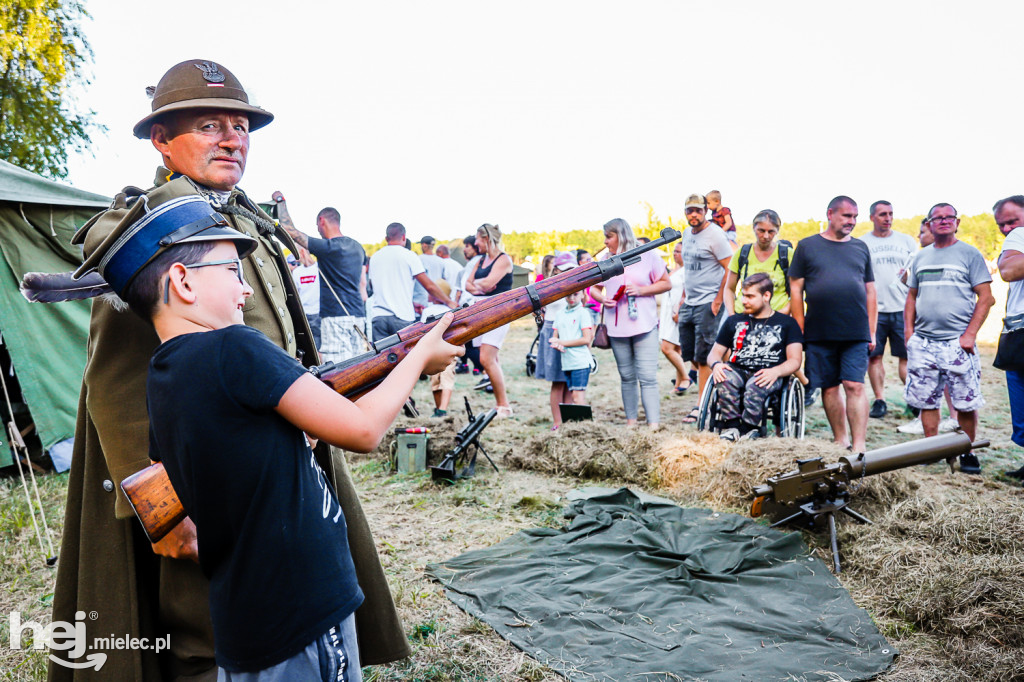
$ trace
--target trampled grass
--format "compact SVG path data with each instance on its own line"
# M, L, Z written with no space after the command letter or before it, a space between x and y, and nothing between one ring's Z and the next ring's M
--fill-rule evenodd
M525 356L536 331L531 320L515 322L501 354L515 417L490 424L482 440L501 471L495 474L481 456L475 477L447 487L434 484L427 473L400 475L384 472L382 452L351 458L354 476L414 652L413 657L398 663L364 669L367 680L556 680L561 678L502 640L488 626L457 609L423 573L425 564L491 545L523 529L538 526L560 526L566 492L585 485L616 486L625 484L690 504L719 505L724 509L742 512L741 493L722 490L715 499L702 472L676 460L671 481L605 471L607 478L583 480L561 473L546 473L505 466L505 457L524 461L539 441L553 448L547 383L525 377ZM992 349L983 350L983 384L987 405L981 412L980 437L992 440L992 447L979 453L984 467L982 477L957 477L947 492L943 465L935 465L908 473L890 498L873 494L864 511L878 523L870 528L841 523L845 570L840 579L903 653L882 680L1008 680L1018 673L1017 660L1009 653L1021 643L1012 639L999 646L1009 615L1002 597L988 622L965 617L937 624L926 614L946 607L932 592L917 602L907 595L938 585L959 599L980 598L970 582L945 580L937 572L917 570L912 562L946 545L952 532L965 539L956 549L964 566L988 555L982 529L965 529L950 521L994 499L1020 500L1020 486L998 475L1002 470L1019 466L1023 455L1009 440L1009 414L1003 374L991 367ZM40 556L18 479L5 479L0 486L0 666L7 680L37 680L45 678L45 655L10 651L7 614L19 608L25 617L48 623L55 573ZM647 434L625 430L615 363L609 351L595 351L602 366L587 394L597 420L594 426L617 442L648 438ZM476 379L459 375L448 421L421 419L416 422L436 429L431 455L436 459L450 445L451 434L464 423L463 396L468 396L476 412L493 406L493 396L470 390ZM894 430L906 420L894 362L887 359L889 417L869 422L869 449L912 439ZM681 420L697 401L696 388L682 397L669 397L672 373L663 358L659 370L663 433L649 435L667 439L694 431ZM59 548L67 476L50 475L39 478L55 543ZM793 447L792 458L815 456L814 439L830 436L820 403L808 411L808 443ZM426 382L420 382L414 395L423 412L429 414L432 403ZM1002 575L1000 566L989 566L983 576L990 582ZM806 536L816 551L827 551L820 537ZM1014 538L1009 556L1020 558L1024 550ZM940 501L945 506L935 523L928 522ZM991 594L1002 594L996 583L988 582ZM831 458L831 448L822 445L823 455ZM913 515L909 522L896 514Z

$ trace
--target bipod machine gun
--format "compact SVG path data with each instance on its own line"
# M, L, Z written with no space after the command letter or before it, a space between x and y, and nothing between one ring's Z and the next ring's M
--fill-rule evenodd
M872 524L869 519L848 506L852 495L859 491L859 481L865 477L909 467L948 460L952 469L952 459L977 448L988 447L989 441L972 442L966 434L960 431L911 441L859 454L841 457L837 463L825 464L820 457L796 460L797 469L772 476L764 484L754 488L751 516L756 517L766 514L775 520L771 528L791 523L801 528L816 530L828 526L835 573L840 573L840 565L835 516L836 512L841 512L864 524Z
M473 476L478 453L482 453L497 473L500 471L478 440L485 427L495 418L497 411L495 407L482 414L474 415L467 396L465 405L469 420L467 424L460 429L455 438L456 445L443 459L437 466L431 466L432 481L440 481L453 482L458 479L467 478ZM468 455L470 447L474 448L472 456ZM458 466L463 466L462 471L455 473Z

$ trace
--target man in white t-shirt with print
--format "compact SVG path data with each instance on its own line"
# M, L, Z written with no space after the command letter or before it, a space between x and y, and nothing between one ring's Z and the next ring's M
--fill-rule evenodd
M413 305L413 286L416 281L438 301L450 307L455 307L451 300L427 275L423 264L416 254L405 248L406 230L401 223L391 223L386 229L386 246L372 255L369 265L369 277L374 293L372 300L373 318L372 329L374 342L391 335L414 322L416 317Z
M917 250L917 244L911 236L891 230L894 214L890 201L878 200L871 205L869 215L873 226L872 231L860 237L870 252L877 296L878 315L876 329L876 341L874 349L869 353L868 374L874 398L869 414L871 418L884 418L889 410L884 397L885 371L883 361L884 349L889 346L891 355L898 359L898 371L901 382L906 384L907 364L907 354L904 336L904 308L906 301L906 290L900 287L902 276L910 258Z

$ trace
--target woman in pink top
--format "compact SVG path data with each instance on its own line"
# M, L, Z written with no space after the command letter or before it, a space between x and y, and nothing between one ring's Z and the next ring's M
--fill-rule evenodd
M643 403L647 424L653 428L658 428L660 420L660 397L656 375L659 352L658 315L655 295L670 290L671 284L665 264L655 252L649 251L641 256L640 262L628 266L623 274L591 288L591 295L605 307L605 321L620 377L622 398L628 426L637 424L639 402ZM617 218L604 224L605 244L610 254L618 254L636 247L637 242L631 228L625 220Z

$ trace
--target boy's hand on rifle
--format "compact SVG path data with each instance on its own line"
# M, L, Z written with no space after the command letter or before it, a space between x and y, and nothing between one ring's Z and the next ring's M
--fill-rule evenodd
M426 361L424 372L429 375L444 371L457 357L464 355L465 347L450 344L442 338L444 333L453 321L454 317L453 313L446 313L417 344L417 348L423 348L426 355Z
M158 542L152 544L154 553L171 558L180 559L187 559L198 563L198 551L195 525L187 515L183 520Z

